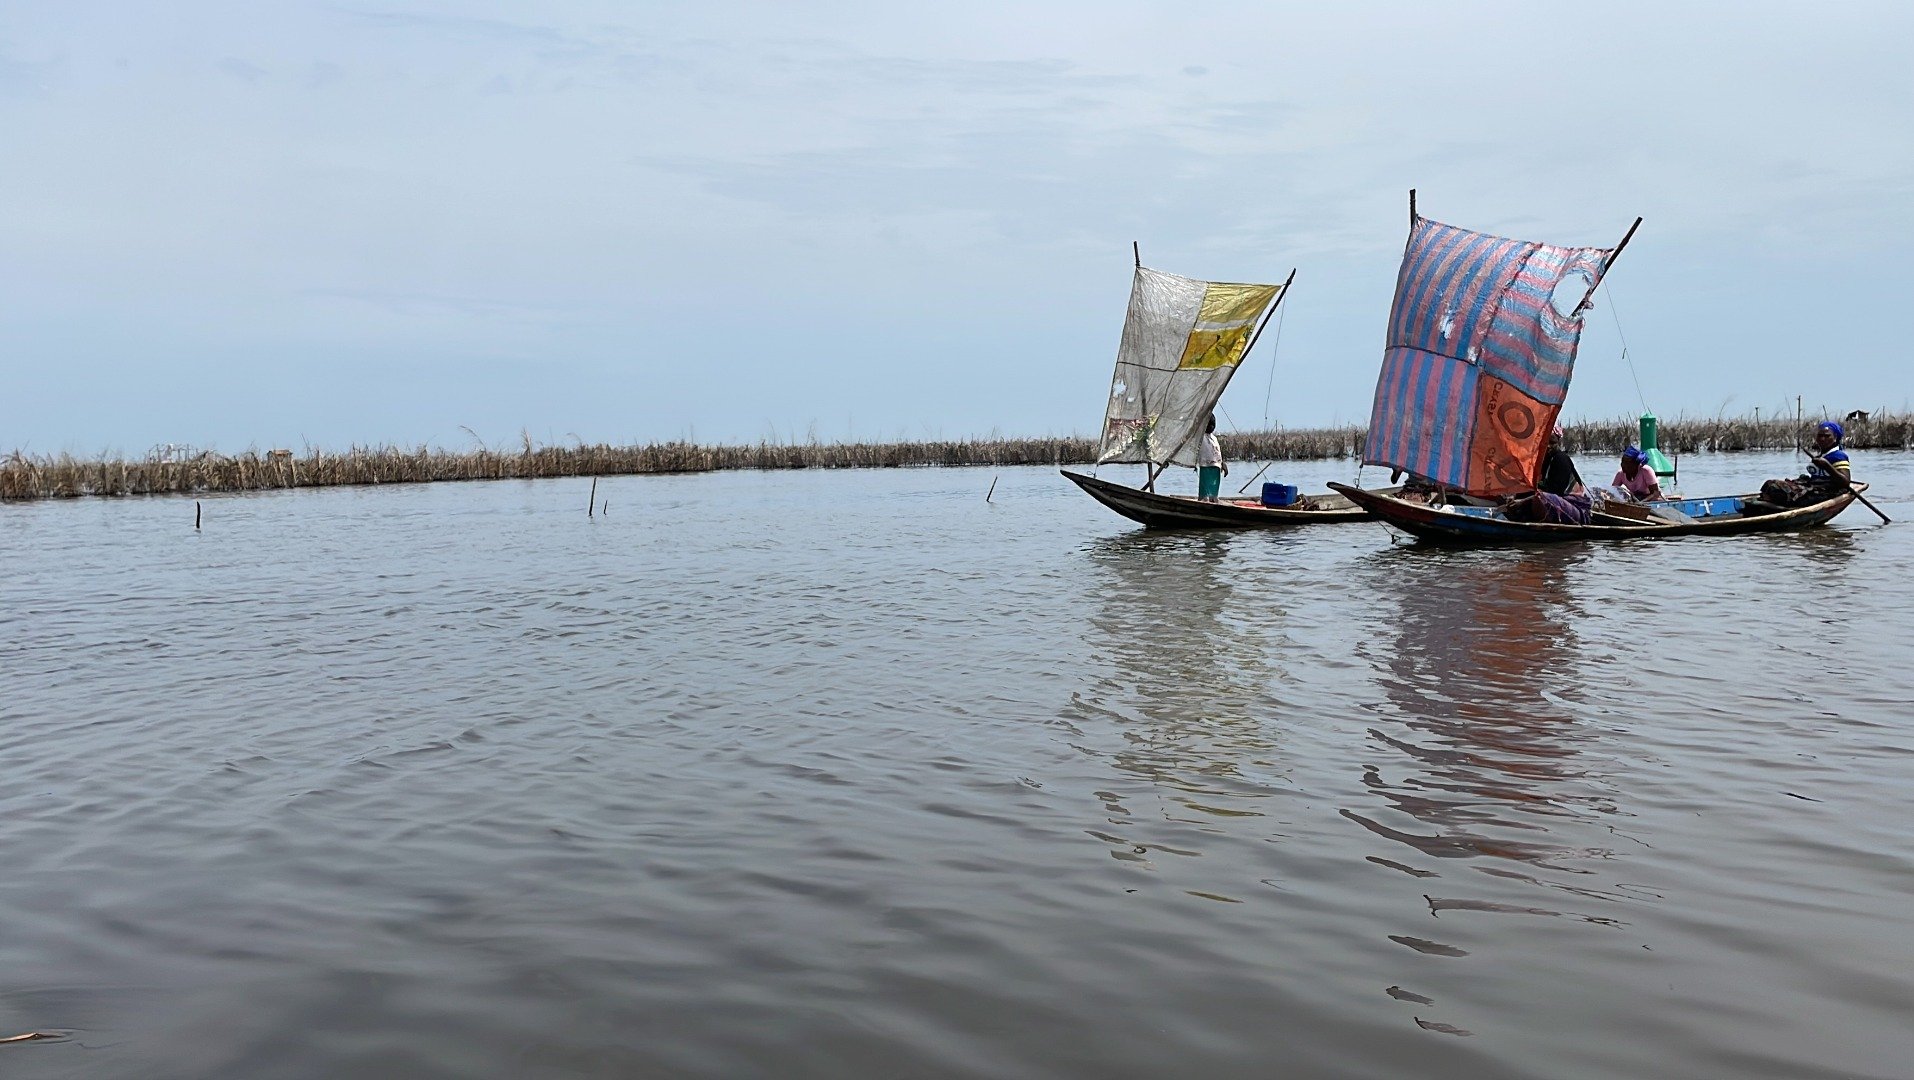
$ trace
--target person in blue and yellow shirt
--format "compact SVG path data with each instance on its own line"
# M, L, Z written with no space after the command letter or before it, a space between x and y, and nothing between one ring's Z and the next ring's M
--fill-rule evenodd
M1847 486L1846 481L1851 480L1851 465L1847 454L1840 444L1844 438L1844 430L1840 424L1831 420L1821 423L1817 428L1814 439L1815 452L1804 478L1814 483L1839 489Z
M1761 497L1764 501L1786 507L1802 506L1826 500L1847 489L1851 480L1851 465L1848 455L1841 445L1845 434L1841 424L1830 420L1819 424L1815 432L1809 465L1804 475L1792 480L1771 480L1763 485Z

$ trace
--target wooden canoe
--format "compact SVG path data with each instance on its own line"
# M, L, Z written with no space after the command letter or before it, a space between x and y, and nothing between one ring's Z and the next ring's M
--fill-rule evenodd
M1202 502L1193 496L1156 493L1066 470L1059 471L1100 503L1123 516L1152 528L1208 529L1215 528L1262 528L1358 521L1368 518L1369 514L1343 495L1319 494L1304 496L1301 506L1285 508L1263 506L1258 499L1226 498L1214 503Z
M1331 483L1330 487L1387 524L1426 540L1453 543L1502 544L1552 542L1595 539L1660 538L1701 535L1730 535L1800 530L1824 525L1849 506L1868 485L1855 482L1852 489L1821 502L1795 508L1771 508L1754 495L1665 500L1649 508L1664 507L1674 513L1639 521L1598 513L1591 525L1568 525L1509 521L1494 507L1464 506L1432 506L1404 500L1386 493Z

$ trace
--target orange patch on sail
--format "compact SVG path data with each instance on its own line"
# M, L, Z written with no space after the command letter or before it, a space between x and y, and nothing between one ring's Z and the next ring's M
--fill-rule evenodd
M1486 495L1518 493L1534 488L1559 406L1551 406L1527 395L1501 380L1482 374L1476 388L1476 407L1469 449L1468 489Z

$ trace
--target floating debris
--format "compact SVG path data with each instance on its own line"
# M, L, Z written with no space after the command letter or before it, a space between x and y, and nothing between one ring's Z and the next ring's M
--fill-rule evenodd
M1389 939L1426 954L1457 957L1469 955L1466 950L1432 941L1405 935L1389 935Z

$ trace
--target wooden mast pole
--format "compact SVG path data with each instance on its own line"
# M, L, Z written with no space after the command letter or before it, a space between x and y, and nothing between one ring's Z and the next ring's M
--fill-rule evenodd
M1146 481L1143 491L1152 491L1156 473L1147 471L1152 463L1147 458L1148 439L1146 434L1145 438L1146 458ZM1148 418L1147 399L1143 387L1139 385L1138 390L1139 407L1147 424ZM1136 269L1141 270L1140 251L1140 242L1133 239L1133 261Z

